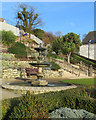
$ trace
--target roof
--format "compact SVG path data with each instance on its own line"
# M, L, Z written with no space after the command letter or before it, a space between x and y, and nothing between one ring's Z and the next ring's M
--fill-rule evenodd
M88 44L89 42L94 43L96 43L96 31L92 31L88 33L84 39L83 38L82 44Z

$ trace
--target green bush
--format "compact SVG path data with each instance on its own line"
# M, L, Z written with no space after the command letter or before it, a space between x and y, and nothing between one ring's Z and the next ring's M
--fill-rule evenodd
M7 46L10 46L14 44L16 39L16 37L12 31L3 31L5 30L1 31L2 35L2 43Z
M76 64L76 63L80 63L81 60L85 65L93 65L91 66L96 67L96 64L90 61L78 56L74 54L73 54L71 58L71 63Z
M36 118L42 118L43 120L44 116L46 119L48 116L48 112L50 112L61 107L66 107L74 109L83 109L93 113L96 114L96 99L93 97L85 96L84 93L84 89L80 87L78 87L78 88L66 90L65 91L53 92L45 93L36 95L32 95L28 94L24 97L18 98L21 100L17 100L17 98L5 100L2 103L2 111L4 118L8 118L8 116L10 116L9 118L13 119L17 117L19 119L20 117L24 118L31 117L35 119ZM87 87L86 90L88 89ZM36 116L33 115L35 114ZM46 109L47 107L47 111ZM40 110L40 114L39 112Z
M56 54L48 53L47 57L50 58L51 57L56 58L58 56Z
M48 118L49 116L48 110L46 108L42 101L38 99L38 97L33 96L29 94L25 95L27 96L23 96L20 102L17 106L15 106L10 116L9 115L9 119L17 119L15 118L22 119L20 118L25 119L38 119L36 118L41 119Z
M20 97L19 99L17 98L9 98L11 99L6 99L2 101L2 120L8 119L8 117L12 111L14 107L18 104L20 100L19 101Z
M51 62L51 68L52 70L56 70L60 69L60 67L57 63L53 62Z
M76 88L76 89L67 90L65 91L55 92L47 93L40 95L39 94L39 99L41 99L43 103L45 103L47 106L48 111L50 112L61 107L66 107L74 109L83 109L96 114L96 99L91 98L87 97L84 97L83 92L85 92L81 89Z
M9 48L8 49L9 52L15 54L16 57L19 58L27 57L26 46L23 44L19 42L18 42L16 43L15 44L15 45Z

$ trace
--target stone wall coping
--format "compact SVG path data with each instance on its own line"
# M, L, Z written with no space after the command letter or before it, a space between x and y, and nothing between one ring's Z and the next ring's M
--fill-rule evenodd
M37 87L27 86L29 87L25 86L21 86L13 85L5 84L0 85L3 87L1 88L10 89L8 90L13 90L26 91L34 92L35 95L35 93L38 94L39 93L52 92L64 90L75 88L77 88L77 86L75 85L66 86L54 87Z

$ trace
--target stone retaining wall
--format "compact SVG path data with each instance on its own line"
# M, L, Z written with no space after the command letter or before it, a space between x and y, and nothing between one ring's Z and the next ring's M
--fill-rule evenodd
M25 69L22 69L22 74L19 69L13 68L9 68L7 69L2 69L2 76L1 77L5 79L6 78L14 78L21 77L22 76L22 78L27 78ZM44 77L49 78L63 77L64 77L64 70L60 69L62 70L55 71L51 70L45 70L43 71ZM21 75L21 76L20 76L20 75Z
M2 72L2 78L13 78L20 77L20 71L19 71L16 69L8 68L10 69L3 69Z
M23 68L27 67L30 67L29 63L33 62L31 61L12 61L4 60L0 60L0 61L2 64L2 68L13 67L25 67Z
M64 77L64 71L65 70L61 69L57 71L49 70L45 70L43 71L44 75L44 77L49 78Z
M0 75L1 78L13 78L20 77L20 70L17 69L21 67L22 69L22 76L23 78L27 78L25 70L26 67L30 68L28 67L30 67L29 63L33 61L11 61L1 60L2 66L2 75Z
M33 61L10 61L2 60L2 69L3 67L2 71L2 75L0 75L0 77L5 79L6 78L13 78L20 77L20 70L18 70L16 69L21 67L22 69L22 76L23 78L27 78L25 70L26 66L28 68L33 67L28 64L32 62ZM79 73L80 72L75 70L75 74L73 74L74 72L74 70L69 67L67 72L66 65L62 63L59 63L60 66L65 67L57 71L47 70L43 70L44 76L44 77L49 78L51 78L64 77L62 78L67 77L72 77L85 76L83 77L87 76L85 74L81 74L81 72Z
M2 71L2 75L0 77L5 79L6 78L13 78L20 77L20 70L17 69L21 67L22 69L22 78L27 78L25 70L26 66L28 68L32 67L28 64L32 62L33 61L10 61L2 60L2 69L3 67ZM45 78L49 77L48 78L52 77L50 78L60 77L64 77L64 71L65 70L61 69L57 71L47 70L43 70L44 77L47 77Z

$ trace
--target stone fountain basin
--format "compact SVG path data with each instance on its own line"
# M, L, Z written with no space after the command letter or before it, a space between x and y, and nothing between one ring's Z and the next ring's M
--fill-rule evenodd
M29 91L30 91L31 94L37 94L49 92L54 92L64 90L76 88L78 87L75 85L62 86L58 86L58 87L51 84L48 85L50 86L25 86L15 85L11 85L11 83L6 83L8 84L2 84L2 88L12 90L19 91L23 94L26 94L28 90Z

